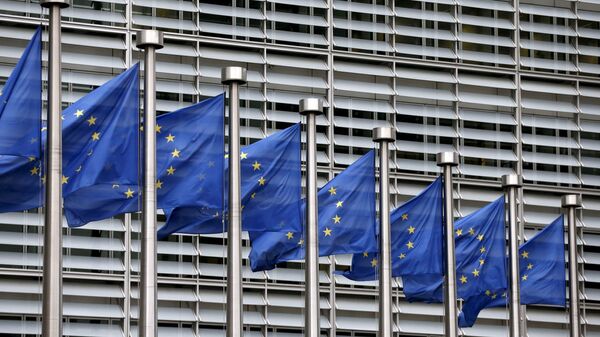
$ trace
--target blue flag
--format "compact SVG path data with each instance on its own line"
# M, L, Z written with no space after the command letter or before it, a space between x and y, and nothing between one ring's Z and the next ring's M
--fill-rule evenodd
M63 175L62 180L65 214L70 226L74 227L122 213L137 210L138 179L139 123L139 64L132 67L82 98L63 111Z
M519 250L520 280L520 303L524 305L531 304L540 304L566 307L566 286L564 244L564 219L562 214L545 228L521 246ZM459 321L461 327L472 327L480 311L485 308L498 307L503 307L507 305L506 289L493 292L488 290L465 301Z
M442 180L438 178L418 195L391 212L390 218L391 224L392 272L394 277L405 275L435 275L439 277L443 274L442 233L443 226L442 217L443 213L442 194ZM378 278L378 255L377 250L373 250L353 255L351 270L342 273L345 277L357 281L374 280ZM423 263L425 256L427 263Z
M301 220L301 204L300 125L295 125L248 146L243 147L240 154L241 165L242 215L242 223L243 229L249 231L288 230L299 231ZM158 232L159 238L164 238L173 233L190 233L194 234L221 233L226 231L223 214L227 212L218 212L202 207L179 207L167 211L167 222ZM209 179L220 179L227 170L227 162L224 163L225 169L205 178ZM227 189L227 180L216 194L221 196ZM224 205L227 205L227 193L224 193Z
M457 289L458 297L465 299L487 291L496 292L506 288L505 246L504 226L504 198L500 197L495 201L463 218L458 219L455 224L456 265L457 275ZM403 276L404 293L409 301L438 302L443 302L443 277L439 276L426 275L422 276Z
M353 253L376 250L375 179L375 156L373 150L363 156L319 190L318 195L318 216L319 256ZM277 263L284 261L304 258L302 231L280 231L267 233L255 232L250 233L252 248L250 255L251 268L255 271L273 269Z
M38 207L42 202L41 163L41 123L42 95L41 28L38 28L23 53L19 61L4 86L0 91L0 185L2 189L0 196L0 212L18 211Z

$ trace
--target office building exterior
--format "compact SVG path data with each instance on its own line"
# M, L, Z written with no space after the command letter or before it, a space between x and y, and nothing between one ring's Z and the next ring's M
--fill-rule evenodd
M63 11L63 97L65 107L142 58L135 46L135 31L152 27L165 31L165 48L158 51L158 111L170 112L226 90L220 83L220 71L223 66L236 65L248 68L248 84L241 89L242 143L248 144L299 121L298 100L305 97L322 97L326 113L317 119L318 165L320 186L374 146L370 131L377 126L391 126L397 129L397 140L392 147L391 200L395 206L415 195L439 174L434 155L441 151L457 151L462 155L455 182L456 216L466 215L501 195L500 176L509 173L522 173L525 182L520 205L525 239L560 215L560 196L565 193L582 193L585 208L578 211L578 260L582 325L586 337L600 335L600 0L357 0L73 0L72 7ZM79 229L64 229L64 336L137 336L140 224L136 214L94 223ZM225 336L225 242L223 235L176 235L159 245L159 336ZM37 212L0 214L0 336L36 336L41 332L42 217ZM244 259L244 321L248 336L294 337L303 335L303 262L290 262L273 271L252 273ZM321 323L323 336L375 336L377 328L377 283L354 283L333 273L348 268L351 256L321 257ZM40 5L34 0L0 0L0 86L5 82L37 24L44 20ZM398 279L394 289L394 328L401 336L427 336L443 334L443 306L406 302ZM529 336L568 336L567 309L529 306L525 312ZM466 336L506 336L507 310L484 310L474 328L463 330ZM245 257L250 249L245 235Z

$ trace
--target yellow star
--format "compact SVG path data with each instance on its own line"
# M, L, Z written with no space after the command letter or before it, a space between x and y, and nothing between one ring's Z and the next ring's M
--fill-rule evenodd
M529 253L527 251L523 251L521 255L523 259L528 259L529 257Z
M371 260L371 265L374 269L377 265L378 263L378 260L374 258Z
M496 299L497 298L497 294L495 292L491 297L492 299Z
M90 126L95 125L96 123L97 118L93 116L91 116L88 120L87 118L88 126Z
M399 259L403 259L407 256L403 253L402 253L399 255Z
M336 208L340 208L343 207L343 201L338 201L336 204Z
M73 114L78 118L84 115L84 110L81 109L77 109L75 113Z
M532 270L533 268L533 264L529 263L527 267L528 270Z
M457 237L461 236L463 231L461 230L463 229L457 229L456 231L456 235Z
M39 168L36 166L34 166L30 171L31 175L38 175L39 173Z
M464 284L468 282L468 280L466 276L464 275L462 275L460 279L461 283Z
M256 192L255 192L251 194L251 199L254 199L256 195Z
M42 184L45 184L46 182L46 176L45 175L41 177Z
M173 175L176 170L177 169L173 168L173 166L170 166L167 170L168 175Z
M132 198L133 198L134 194L134 190L133 192L129 187L128 190L123 193L125 194L127 199Z
M324 231L323 230L324 236L331 236L332 230L326 227Z
M409 248L407 249L413 249L414 247L414 243L410 241L405 245Z
M482 253L486 252L486 248L484 246L480 249L480 253Z
M341 219L341 217L340 217L336 214L334 218L331 219L334 221L334 224L340 223Z
M259 181L258 179L259 186L264 186L266 182L266 178L265 180L264 177L260 177Z
M416 228L412 226L411 225L408 229L409 234L414 234L416 229Z
M155 125L155 130L157 133L161 133L162 126L161 126L158 124Z
M485 293L488 297L489 296L491 295L491 291L490 290L486 290Z
M246 159L247 159L248 154L242 151L240 154L240 158L241 160Z
M526 281L528 279L528 275L526 274L522 276L522 281Z
M474 276L475 277L479 277L479 272L480 274L479 270L475 269L474 269L472 273Z
M336 188L332 186L328 191L330 194L331 195L336 195Z
M64 184L68 184L69 177L67 177L63 175L61 179L61 183Z
M229 154L225 154L224 157L225 159L229 158Z
M260 170L261 166L261 164L257 161L255 161L252 165L254 171L259 170Z
M173 158L177 157L178 159L180 156L180 152L182 152L176 149L174 149L172 153L171 151L172 157Z
M368 252L364 252L363 255L363 257L368 257L369 255L369 253Z
M94 132L91 137L92 140L94 141L98 141L100 138L100 133L98 132Z
M485 260L483 259L479 259L479 262L480 266L485 264Z
M474 234L475 236L475 230L471 227L469 230L469 235L473 236Z
M164 183L160 180L157 180L156 183L156 189L161 189L163 184Z
M301 245L299 246L303 245L304 241L305 240L301 239L298 241L298 245Z
M403 214L402 215L402 221L404 221L408 220L408 215L409 214L405 213Z
M484 238L484 236L485 235L481 234L477 236L477 240L482 241Z
M287 233L286 235L288 240L294 239L293 238L294 236L293 232L287 232Z
M169 133L169 135L164 138L167 140L167 144L169 142L174 142L175 136L173 136L173 135Z
M29 156L28 158L29 162L35 161L36 159L37 158L33 156Z

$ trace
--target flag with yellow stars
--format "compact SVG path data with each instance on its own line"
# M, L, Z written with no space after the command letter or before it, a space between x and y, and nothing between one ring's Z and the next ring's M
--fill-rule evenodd
M564 227L564 218L562 214L551 223L529 240L521 245L519 249L520 295L520 304L525 305L548 305L566 307L566 285ZM485 308L498 307L505 307L507 303L507 289L498 291L487 290L483 293L466 299L459 320L459 325L464 328L473 326L480 311Z
M457 283L457 293L459 298L465 299L483 293L487 290L494 292L505 289L507 280L505 252L506 246L505 238L504 205L504 197L500 197L495 201L455 222L455 240ZM443 276L435 275L427 275L423 276L402 276L404 292L409 301L437 302L443 302Z
M138 202L135 197L139 194L138 182L139 178L139 164L138 160L139 148L139 65L137 64L88 94L63 111L63 171L62 181L65 215L70 226L74 227L83 225L89 222L106 218L122 213L138 210Z
M442 180L438 178L418 195L394 210L390 213L391 231L392 265L392 272L394 277L406 275L443 275L442 231L443 227L442 216L443 212L442 195ZM374 280L378 278L378 256L377 249L373 250L366 250L353 256L351 269L343 273L345 277L357 281ZM422 263L425 256L428 263Z
M375 179L375 152L371 150L326 184L318 191L318 227L319 255L325 256L376 250ZM303 259L304 255L303 236L301 231L281 231L268 233L250 232L252 247L250 258L251 268L255 271L273 269L277 263L290 260Z
M41 161L41 131L42 89L41 26L35 32L4 86L0 90L0 187L2 191L0 195L0 212L19 211L37 207L42 204Z
M296 124L243 148L240 153L241 173L241 188L242 228L247 231L298 231L301 223L301 163L300 124ZM226 230L228 195L222 191L228 191L227 181L228 155L223 158L225 170L207 176L208 180L225 174L225 182L220 191L207 191L206 193L224 193L224 205L223 210L208 215L204 207L180 207L167 211L167 223L159 229L158 236L162 239L173 233L190 233L194 234L221 233Z

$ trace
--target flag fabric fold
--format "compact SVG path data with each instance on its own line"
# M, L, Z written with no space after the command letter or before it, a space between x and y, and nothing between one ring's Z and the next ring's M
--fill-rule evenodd
M505 244L504 227L504 198L500 197L495 201L455 222L455 245L456 249L457 293L459 298L467 299L475 295L481 294L487 291L491 293L498 292L506 288ZM428 275L422 276L402 276L404 292L408 300L412 302L418 301L423 302L443 302L443 277Z
M296 124L257 142L242 148L240 153L241 169L241 186L242 222L243 230L250 231L299 231L301 227L301 170L300 157L301 153L300 132L300 124ZM215 170L212 176L207 175L205 179L219 179L224 176L225 183L215 193L222 195L223 205L222 209L216 212L200 207L180 207L166 210L167 216L167 223L159 229L158 235L161 240L173 233L207 234L212 233L221 233L226 231L226 206L228 202L227 193L222 193L228 189L227 156L224 161L223 155L220 159L224 168L219 173Z
M406 275L434 275L441 277L443 273L442 231L443 226L442 180L438 178L419 194L391 212L390 216L391 228L392 272L394 277ZM347 278L357 281L363 281L374 280L378 278L378 255L377 250L372 250L353 255L351 270L341 273ZM423 263L425 256L428 263Z
M324 256L353 253L376 250L375 179L375 152L371 150L326 184L318 191L318 227L319 255ZM252 247L250 254L251 268L255 271L272 269L280 262L304 258L304 246L303 231L258 232L250 232ZM304 204L302 214L304 219L304 208Z
M0 212L19 211L39 207L43 201L41 173L42 149L41 130L42 90L41 27L39 27L26 47L21 57L4 86L0 90L0 185L2 189L0 196Z
M566 287L564 243L564 217L561 215L532 238L520 246L519 250L520 286L520 304L525 305L539 304L566 307ZM467 299L464 303L459 322L460 327L471 327L475 322L480 311L486 308L507 306L507 288L494 292L487 290L485 292Z

